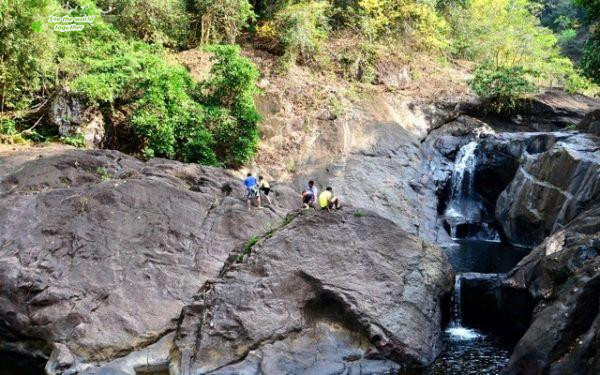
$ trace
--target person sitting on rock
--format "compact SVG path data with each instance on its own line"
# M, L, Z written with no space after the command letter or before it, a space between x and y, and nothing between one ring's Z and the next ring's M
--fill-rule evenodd
M308 183L309 190L311 194L311 199L308 205L314 208L318 195L318 190L313 180L310 180Z
M261 208L261 203L259 190L256 178L250 173L248 173L244 183L246 191L247 206L249 210L251 206L251 200L256 199L258 208Z
M312 193L309 191L303 190L301 194L302 198L302 205L304 209L306 209L310 208L310 203L312 199Z
M325 191L322 192L319 196L319 205L321 210L325 210L326 208L329 212L332 209L339 209L340 207L339 201L338 197L333 196L332 188L331 187L327 187Z
M259 191L263 193L265 196L269 204L271 204L271 201L269 196L270 190L270 184L262 177L264 176L259 176L258 181L259 179Z
M303 208L307 209L313 207L314 209L314 204L316 200L317 195L317 189L314 183L311 179L308 183L308 190L306 190L302 191L302 198Z

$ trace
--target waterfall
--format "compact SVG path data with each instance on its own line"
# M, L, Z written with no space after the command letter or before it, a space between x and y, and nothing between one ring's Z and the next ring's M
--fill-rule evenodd
M446 331L453 340L462 341L474 340L482 337L482 334L476 330L467 328L462 326L462 306L461 308L462 300L461 291L462 275L458 274L455 278L454 289L452 300L452 307L453 319Z
M452 325L459 327L462 325L461 292L461 275L459 274L455 276L454 290L452 298L453 310L453 320Z
M491 241L499 241L499 236L497 231L483 220L486 215L483 200L475 190L475 174L478 161L476 153L478 148L478 141L472 141L462 146L458 152L455 161L450 183L450 189L448 202L444 214L445 219L450 228L450 234L453 239L464 238L473 238ZM458 233L458 226L463 226L462 232Z
M476 159L475 152L479 143L472 141L461 147L457 155L451 179L451 190L449 198L449 202L444 215L451 229L451 237L457 239L456 229L458 224L476 222L480 220L480 209L478 204L475 200L474 183L474 179L476 163Z
M452 190L450 198L450 202L461 199L464 196L472 196L473 190L474 172L476 164L475 152L477 148L477 142L473 141L463 146L459 151L452 176ZM467 175L467 179L465 181L465 175Z

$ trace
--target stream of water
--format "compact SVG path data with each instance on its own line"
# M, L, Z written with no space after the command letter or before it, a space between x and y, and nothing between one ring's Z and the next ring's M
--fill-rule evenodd
M528 253L528 249L514 247L497 242L474 240L460 240L457 247L445 249L451 263L457 275L452 298L452 319L443 334L444 351L427 373L433 375L497 374L505 367L509 360L514 344L492 334L469 327L463 324L461 308L462 274L468 272L475 272L489 274L502 273L511 269Z
M497 232L489 227L488 223L483 222L483 207L474 186L477 163L477 151L478 143L474 141L463 146L457 154L450 182L450 193L445 211L443 215L450 228L450 235L456 241L457 246L444 249L456 274L452 302L452 319L443 333L444 351L427 373L432 375L499 374L508 363L514 343L507 342L491 333L481 331L464 324L462 310L462 290L463 274L472 272L490 276L509 272L530 250L507 245L502 243ZM480 227L475 238L458 240L457 228L464 224Z

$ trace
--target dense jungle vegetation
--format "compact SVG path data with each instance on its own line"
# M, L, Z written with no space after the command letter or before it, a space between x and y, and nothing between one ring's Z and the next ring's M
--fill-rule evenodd
M50 97L65 87L109 116L119 109L126 115L125 123L133 130L136 153L141 156L159 156L214 165L237 167L251 159L257 149L259 116L254 101L259 72L252 62L242 54L242 47L270 51L278 61L279 74L284 74L294 64L325 70L329 66L321 51L333 36L350 35L359 40L353 48L362 72L359 79L367 84L373 80L372 62L383 49L397 49L408 55L414 52L424 53L437 61L468 60L476 66L471 87L497 111L508 111L518 96L534 92L541 86L560 86L572 92L597 94L600 77L600 0L200 0L0 0L0 139L14 141L28 139L39 141L53 135L51 128L39 125ZM198 47L211 53L214 63L207 78L197 83L173 57L174 52ZM51 15L95 16L93 22L80 31L57 32L47 18Z

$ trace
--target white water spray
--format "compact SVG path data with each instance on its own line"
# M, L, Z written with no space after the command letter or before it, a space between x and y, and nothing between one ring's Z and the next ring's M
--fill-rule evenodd
M462 341L467 341L476 339L482 337L482 334L475 330L467 328L462 326L462 318L461 295L461 287L462 277L459 273L455 278L454 291L452 298L453 310L453 319L446 330L446 331L453 340Z

